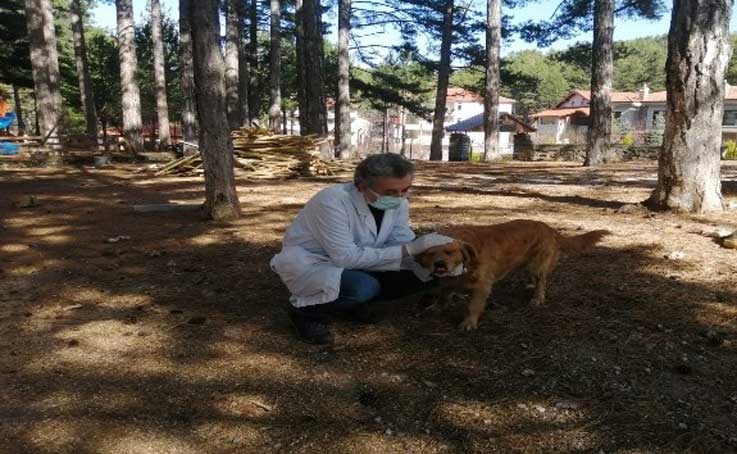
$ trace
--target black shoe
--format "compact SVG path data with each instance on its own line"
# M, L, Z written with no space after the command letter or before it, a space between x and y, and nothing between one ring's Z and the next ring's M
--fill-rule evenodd
M324 322L325 320L324 316L317 311L304 308L296 308L289 304L288 313L291 321L296 330L298 337L303 341L307 343L319 345L328 345L334 343L334 337Z
M364 303L349 312L348 316L352 320L367 324L374 324L378 323L384 319L385 315L384 311L379 308L376 303Z

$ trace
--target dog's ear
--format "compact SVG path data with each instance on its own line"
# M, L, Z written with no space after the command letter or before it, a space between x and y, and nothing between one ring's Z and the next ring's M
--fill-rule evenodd
M477 262L478 254L475 248L471 244L464 242L460 242L461 248L461 252L463 256L464 260L464 265L468 267L475 265Z

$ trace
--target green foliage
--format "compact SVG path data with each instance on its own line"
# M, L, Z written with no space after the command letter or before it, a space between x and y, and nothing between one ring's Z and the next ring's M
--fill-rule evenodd
M351 76L351 88L357 99L367 107L382 111L391 106L399 106L420 117L429 118L431 112L432 92L435 82L431 72L422 63L412 60L407 54L388 58L386 63L371 70L354 67Z
M25 13L23 0L3 0L0 7L0 82L31 88L33 84L31 72L30 56L27 37Z
M564 77L560 63L538 51L529 50L512 54L503 61L501 67L502 93L513 98L517 101L517 111L522 114L542 110L555 104L569 91L574 87Z
M528 42L535 42L541 47L546 47L561 39L569 39L583 31L589 31L593 29L594 2L587 0L563 0L556 8L553 16L546 20L536 21L527 21L517 28L521 37ZM615 15L620 18L627 19L637 18L651 20L657 20L667 11L666 4L663 0L639 0L637 1L616 2Z
M661 91L666 89L665 82L665 66L667 55L667 37L652 37L620 42L615 44L614 83L614 89L620 91L638 91L644 83L648 83L651 91Z
M728 82L733 85L737 85L737 52L733 51L730 58L725 76ZM737 35L732 35L730 40L732 49L737 49Z
M469 160L473 162L479 162L483 160L483 151L479 151L471 150Z
M462 69L451 74L450 79L450 86L463 88L470 91L478 93L483 93L485 81L485 74L483 66L475 66Z
M665 115L661 114L656 116L654 124L646 138L646 143L649 145L661 145L663 140L663 136L665 128Z
M141 96L141 111L144 124L155 123L157 118L156 98L153 59L153 44L151 32L151 17L147 14L145 22L136 26L135 39L138 61L138 70L137 75ZM179 65L179 58L178 25L162 10L162 22L161 26L164 51L164 64L168 107L170 120L177 122L181 120L182 97L181 86L178 69Z
M730 139L726 141L725 140L724 145L726 149L726 152L724 156L724 159L731 160L737 160L737 143L733 140Z

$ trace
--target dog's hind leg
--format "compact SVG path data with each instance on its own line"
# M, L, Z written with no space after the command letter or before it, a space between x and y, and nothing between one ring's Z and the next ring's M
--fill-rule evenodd
M559 256L558 250L554 248L550 248L538 254L527 266L529 272L535 285L534 294L531 303L535 305L541 305L545 304L546 298L546 291L548 278L557 264Z
M461 329L466 331L475 330L478 326L478 321L487 304L487 301L491 293L492 284L478 284L472 289L471 300L467 308L467 312L466 316L460 325Z

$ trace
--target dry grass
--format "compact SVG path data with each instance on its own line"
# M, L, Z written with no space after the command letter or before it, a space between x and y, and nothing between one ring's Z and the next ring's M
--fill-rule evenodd
M465 335L455 330L461 307L423 313L411 301L397 302L391 318L375 327L336 322L337 346L325 349L296 343L283 310L287 294L267 266L285 228L304 202L327 181L243 182L239 187L245 217L226 227L200 221L196 213L133 213L132 204L200 201L203 185L197 178L148 178L127 169L3 170L0 185L0 333L0 451L43 453L241 453L245 452L328 453L446 452L615 453L731 452L737 450L737 255L699 233L716 225L737 229L737 212L713 216L683 216L617 211L623 203L644 200L655 181L652 163L632 163L591 171L568 164L506 164L423 165L412 203L414 224L422 230L446 223L492 223L517 218L539 219L566 231L607 228L615 232L592 254L566 259L554 275L547 308L530 307L522 281L513 275L495 289L496 309L486 313L479 330ZM737 199L737 165L723 169L725 194L730 201ZM10 201L21 195L35 195L40 206L24 209L12 208ZM107 237L129 235L132 239L106 244ZM684 253L681 259L665 258L675 252Z

